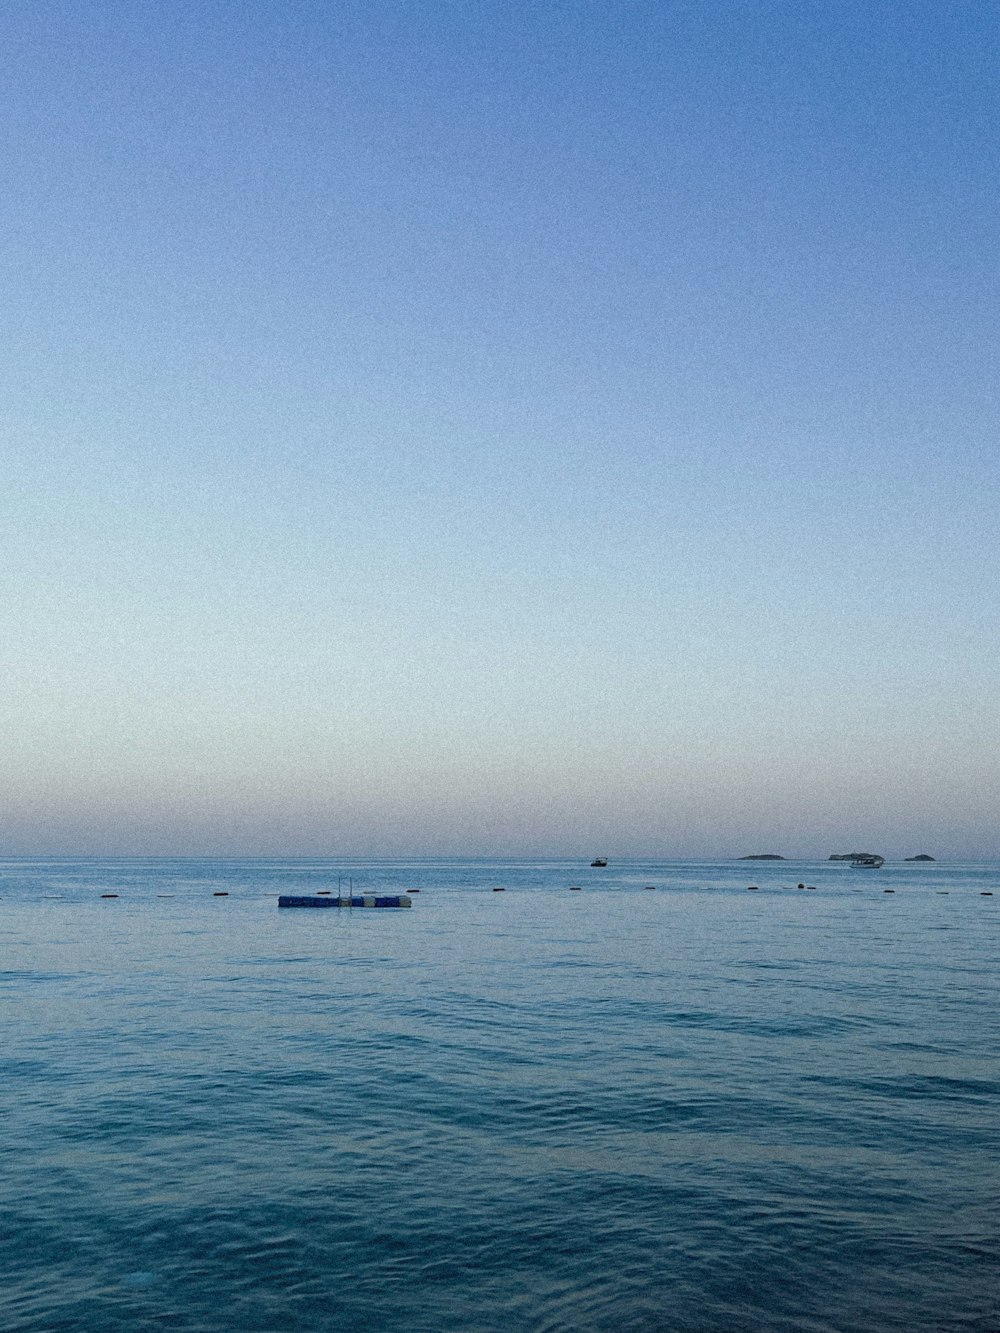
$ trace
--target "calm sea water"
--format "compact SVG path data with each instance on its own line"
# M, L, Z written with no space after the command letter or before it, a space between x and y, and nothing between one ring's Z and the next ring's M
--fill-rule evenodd
M595 871L582 862L16 861L0 861L0 1271L2 1330L667 1330L708 1332L1000 1330L1000 1009L997 990L1000 866L892 865L874 873L836 864L617 864ZM277 894L338 886L357 890L420 888L411 911L278 911Z

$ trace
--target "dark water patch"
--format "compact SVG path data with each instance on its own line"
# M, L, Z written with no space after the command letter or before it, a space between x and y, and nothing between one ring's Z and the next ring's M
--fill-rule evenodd
M1000 1080L962 1078L940 1075L924 1075L910 1073L905 1075L862 1079L847 1077L830 1078L814 1077L810 1081L833 1083L843 1092L856 1092L879 1102L932 1102L937 1101L993 1104L1000 1096Z
M33 969L13 970L0 970L0 985L16 986L35 985L46 987L56 984L66 984L77 985L82 978L82 974L66 972L47 972Z

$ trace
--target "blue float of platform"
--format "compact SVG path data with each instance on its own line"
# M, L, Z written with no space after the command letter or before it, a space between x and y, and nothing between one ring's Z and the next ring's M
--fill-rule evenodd
M411 908L411 899L405 895L384 896L366 895L348 897L318 896L302 896L280 895L278 901L279 908L336 908L340 907L379 908Z

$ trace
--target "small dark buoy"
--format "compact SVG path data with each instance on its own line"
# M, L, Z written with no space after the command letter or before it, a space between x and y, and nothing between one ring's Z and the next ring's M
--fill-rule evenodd
M106 893L100 895L102 899L109 899L118 898L119 895L115 893Z
M220 897L225 896L229 896L228 891L214 891L212 896Z
M801 890L805 889L805 887L804 883L800 883L797 885L797 889Z

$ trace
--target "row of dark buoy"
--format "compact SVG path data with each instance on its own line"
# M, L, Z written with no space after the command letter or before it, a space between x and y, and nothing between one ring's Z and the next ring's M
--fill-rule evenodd
M810 886L802 884L798 884L796 889L801 890L815 891L817 886ZM980 891L979 896L994 896L993 891ZM747 886L747 891L758 891L760 886L754 885ZM886 888L882 890L884 894L895 894L895 890L891 888ZM950 892L946 890L935 891L939 895L947 896ZM792 886L784 886L783 887L789 888Z
M816 891L816 886L811 886L801 883L794 887L798 890ZM755 885L748 886L748 891L759 891L759 886ZM781 887L790 889L793 886L783 886Z
M994 896L993 891L980 891L979 896L985 896L990 897ZM948 896L951 891L945 890L938 890L940 891L935 891L938 896ZM887 888L882 891L886 894L895 894L895 889Z
M578 885L568 885L569 891L582 892L582 886ZM494 886L491 892L506 892L505 886ZM655 891L657 886L651 885L646 885L644 890ZM419 890L410 890L410 892L419 892Z
M104 893L99 896L103 899L117 899L120 895L116 893ZM229 891L214 891L212 896L217 897L229 897ZM174 898L174 894L167 894L159 893L155 895L158 899L165 899Z
M121 895L109 892L100 894L101 900L118 899ZM41 895L45 900L65 901L64 895ZM816 891L818 887L799 883L796 887L799 890ZM172 893L159 893L155 895L158 899L170 899L176 896ZM213 891L212 896L218 898L230 896L228 891ZM332 890L318 890L315 896L323 897L332 895ZM506 892L505 886L493 886L492 893ZM994 896L993 891L980 891L979 896L990 897ZM760 885L748 885L746 891L759 891ZM656 891L657 885L645 885L644 891ZM569 891L582 891L582 886L570 885ZM937 895L946 896L951 892L947 890L937 890ZM883 894L894 894L895 890L891 888L884 888ZM413 888L406 891L411 894L420 893L420 888ZM793 886L781 886L789 889Z
M41 896L43 900L58 901L66 901L65 895L53 894L45 894ZM101 900L108 900L119 899L121 895L115 892L107 892L99 895ZM173 899L176 895L172 893L158 893L154 896L158 899ZM221 898L230 896L230 891L213 891L212 897ZM315 896L332 896L332 890L318 890ZM418 888L406 890L407 894L417 894L422 891ZM504 891L502 885L493 891ZM269 894L265 897L270 899L273 895Z
M653 885L643 885L644 891L657 891L657 886ZM573 885L569 887L571 891L581 891L581 886Z
M817 886L801 883L795 886L795 890L818 891ZM657 885L645 885L643 890L650 891L657 891ZM568 891L582 891L582 886L576 885L570 885ZM748 885L746 891L759 891L760 885ZM494 886L491 892L505 892L505 886ZM993 896L993 891L981 891L980 896ZM882 891L887 894L895 894L895 889L887 888ZM941 894L948 894L950 891L936 891ZM786 889L792 889L793 886L781 886ZM419 890L410 890L409 892L419 892Z
M44 900L61 901L66 901L65 895L46 894L41 896ZM119 893L110 892L99 894L101 900L120 899ZM173 899L176 895L172 893L158 893L154 896L158 899ZM217 891L212 894L216 897L229 897L229 891Z
M582 892L582 886L578 885L568 885L569 891ZM647 891L656 891L657 886L653 885L647 885L643 887ZM504 886L495 886L492 891L495 892L501 892L505 891ZM413 892L417 890L410 890Z

